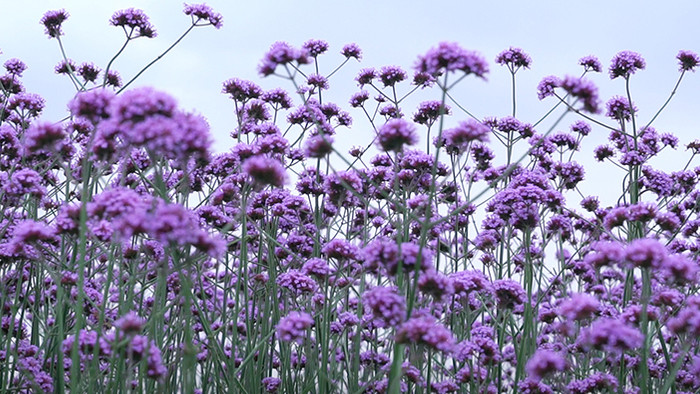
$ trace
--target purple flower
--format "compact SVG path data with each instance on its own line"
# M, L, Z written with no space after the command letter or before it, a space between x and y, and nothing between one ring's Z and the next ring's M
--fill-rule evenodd
M584 348L592 348L598 350L602 350L614 353L619 353L640 347L643 343L644 337L638 329L627 325L620 320L608 318L600 318L593 323L590 328L581 332L578 341Z
M27 68L26 64L18 59L14 58L8 60L3 64L8 73L21 78L22 74Z
M361 107L364 103L366 101L369 99L369 92L365 91L366 90L361 90L361 91L354 93L351 97L349 102L352 107L354 108Z
M326 135L318 135L309 137L305 142L304 147L304 156L312 158L320 158L324 157L333 151L332 145L333 143L333 137Z
M451 353L455 346L455 340L450 330L438 322L431 316L413 317L403 323L398 329L396 335L396 341L397 343L426 345L442 352Z
M585 121L579 120L577 121L571 125L571 131L579 134L582 136L587 136L591 131L591 126L587 123Z
M561 353L543 349L538 349L528 361L525 368L531 378L538 382L548 375L558 372L564 371L567 365L566 359L564 357Z
M301 271L292 268L291 270L279 275L276 281L278 286L288 289L298 296L304 293L313 293L318 287L315 281Z
M407 78L407 73L397 66L385 66L380 69L379 73L379 77L381 81L385 87L394 86L395 84L404 80Z
M684 50L680 50L676 58L679 60L679 71L695 71L695 69L700 62L700 56L693 52Z
M109 117L109 106L115 96L114 93L104 89L96 89L78 93L67 105L72 115L84 118L94 123L98 122Z
M77 70L77 74L83 78L87 82L94 82L98 77L101 70L97 66L92 63L82 63Z
M396 293L395 289L387 287L376 286L366 291L362 297L365 306L372 314L375 319L380 323L380 327L395 327L405 319L405 301L403 297Z
M588 72L589 71L598 72L602 72L602 65L597 57L591 55L585 56L580 59L578 64L584 67L584 71Z
M116 11L109 20L110 24L114 26L122 26L128 38L135 38L142 37L153 38L157 36L157 34L148 17L143 11L139 9L130 8L124 10ZM132 37L132 35L136 30L136 35ZM128 27L131 30L127 30Z
M271 393L276 393L278 389L282 382L281 379L274 377L267 377L262 379L262 383L264 388L266 392Z
M445 105L440 101L433 100L420 103L417 112L413 117L413 121L419 124L430 126L438 119L440 115L447 115L451 114L451 110L449 106Z
M107 86L111 86L115 88L121 87L122 85L122 81L120 76L118 72L114 70L108 70L106 76L106 84Z
M302 48L307 51L310 56L315 57L326 52L329 48L329 44L325 41L321 40L315 40L313 39L306 42L302 45Z
M560 83L560 87L572 96L582 101L584 111L586 111L594 114L599 112L599 108L598 89L591 81L571 76L566 76Z
M44 14L40 22L45 26L45 31L49 38L56 38L64 34L61 28L62 23L70 16L64 9L59 10L49 11Z
M243 169L254 181L261 185L271 185L275 187L282 187L286 181L286 175L284 166L277 160L263 156L255 156L244 161Z
M293 311L279 321L276 328L277 334L281 341L290 342L294 341L301 344L306 336L306 330L314 325L314 320L312 316L304 312Z
M226 93L230 95L233 100L244 102L253 99L259 98L263 93L262 89L257 85L251 81L241 80L237 78L227 80L223 84L222 93Z
M423 56L419 57L416 67L417 71L427 73L433 75L439 75L447 72L462 71L467 74L473 74L484 79L488 69L488 65L485 59L481 55L476 52L468 51L462 48L456 43L441 42L436 48L432 48Z
M627 120L628 121L632 119L632 114L637 112L637 108L632 104L631 106L628 99L621 96L615 96L606 103L607 113L606 111L606 116L619 121Z
M365 86L363 85L371 84L372 82L377 76L376 70L373 68L366 68L361 70L355 80L357 81L360 87Z
M666 259L667 254L665 246L659 240L648 238L647 238L633 240L625 250L625 260L634 267L647 268L651 267L656 268L660 268Z
M202 26L213 25L217 30L221 28L223 24L222 20L223 18L221 14L213 11L213 9L205 4L193 4L191 5L185 4L183 12L187 15L192 16L192 22L194 26ZM200 20L201 21L209 22L204 24L199 24Z
M555 88L561 86L561 81L558 77L552 76L544 77L538 85L537 92L538 90L538 99L541 100L549 96L553 96L554 94Z
M25 133L24 142L24 146L27 151L31 153L36 153L42 151L56 151L60 149L63 142L67 136L66 132L60 124L48 123L34 123L29 127Z
M567 318L567 319L577 321L587 319L600 311L600 304L597 299L590 295L584 293L582 294L575 294L560 304L558 308L558 314Z
M273 74L277 66L287 64L295 61L300 64L304 64L308 63L308 53L304 50L299 50L294 48L289 44L285 42L274 42L268 51L265 55L259 68L261 75L266 76Z
M115 322L114 325L123 333L129 335L136 334L140 332L143 328L146 322L144 319L139 316L136 312L130 311Z
M597 392L614 392L618 390L619 384L617 379L615 376L608 373L600 372L596 372L584 379L572 381L566 388L573 394L585 394Z
M637 70L644 69L646 65L645 61L639 53L628 51L622 51L615 55L612 60L609 70L610 78L614 79L621 76L626 79L632 74L634 74Z
M56 74L64 74L68 75L72 72L75 72L77 68L75 62L70 59L66 59L68 60L62 60L55 66L54 70Z
M314 87L318 88L320 90L324 90L329 88L328 80L324 77L322 75L316 74L310 74L307 78L307 84Z
M358 60L359 61L362 57L362 53L361 49L358 45L354 43L349 43L351 44L346 44L342 49L341 54L347 58L354 58Z
M498 304L499 307L510 309L521 306L527 301L527 296L521 285L516 281L509 279L501 279L493 282L493 287Z
M378 130L378 141L380 146L383 151L401 151L404 145L412 145L418 142L418 137L415 132L415 126L406 120L400 119L391 119Z
M532 61L529 55L526 54L522 49L518 48L510 47L509 49L502 52L496 57L495 62L498 64L507 66L511 72L516 72L520 67L529 68Z
M45 107L45 100L40 96L36 94L23 92L12 96L10 99L6 109L10 111L15 111L23 117L38 117Z
M460 153L464 152L470 143L474 141L488 142L489 138L490 128L475 120L471 119L459 123L458 127L445 130L442 134L446 148L450 151Z

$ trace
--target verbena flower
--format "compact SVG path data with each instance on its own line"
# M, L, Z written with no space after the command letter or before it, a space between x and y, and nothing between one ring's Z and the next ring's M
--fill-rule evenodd
M122 27L129 38L135 38L142 37L153 38L157 36L156 30L152 25L148 17L143 10L132 8L116 11L112 16L109 21L111 25ZM135 32L135 36L131 35Z
M301 344L307 336L306 331L315 324L312 316L304 312L293 311L279 321L276 328L277 334L280 340L287 342L296 342Z
M676 58L679 62L679 71L695 71L695 69L700 62L700 56L693 52L684 50L680 50Z
M511 72L516 72L520 68L529 68L532 62L532 61L529 55L525 53L522 49L518 48L510 47L509 49L502 52L496 57L495 62L498 64L507 66Z
M622 51L615 55L612 60L609 70L610 78L614 79L618 77L622 77L626 79L637 71L645 68L646 62L639 53L628 51Z
M49 38L56 38L64 34L61 28L62 24L70 15L64 10L47 11L41 19L41 23L45 26L45 31Z
M21 77L23 73L27 68L26 64L18 59L14 58L6 61L3 66L9 74L19 77Z
M582 332L577 341L585 348L592 348L598 350L603 350L617 354L640 347L643 342L643 334L637 329L628 325L617 319L605 318L598 318L590 327Z
M432 75L439 75L448 72L462 71L467 74L473 74L484 79L488 69L488 65L485 59L481 55L476 52L466 50L462 48L456 43L441 42L438 46L429 50L424 56L420 56L416 65L416 70L420 72L425 72Z
M342 49L341 54L347 58L354 58L358 60L358 61L362 59L362 51L360 47L356 44L354 43L349 43L351 44L346 44Z
M596 72L602 72L602 65L599 60L596 56L589 55L584 57L580 58L578 64L584 67L585 72L591 71Z
M243 169L254 181L263 186L268 185L279 187L283 186L286 181L286 176L285 169L279 161L274 159L263 156L255 156L245 161L243 165Z
M218 29L220 29L223 25L223 18L221 14L213 11L213 9L205 4L185 4L183 12L187 15L192 16L192 23L196 26L204 26L211 25ZM200 24L203 20L206 24Z
M414 317L401 324L396 333L396 343L418 344L428 346L445 353L451 353L455 346L455 341L451 331L431 317L427 316L421 317Z
M383 151L401 151L404 145L413 145L418 142L418 138L415 132L415 126L412 124L402 119L392 119L383 125L378 132L378 143Z
M632 104L630 104L629 100L621 96L613 96L606 104L607 111L606 116L619 121L627 120L627 121L631 120L633 113L637 113L637 108Z
M326 41L320 40L315 40L313 39L306 42L302 45L302 48L307 51L310 56L315 57L324 53L329 49L329 45Z
M551 374L564 371L567 366L566 358L561 353L543 349L538 349L527 362L526 367L529 377L537 381L539 381Z

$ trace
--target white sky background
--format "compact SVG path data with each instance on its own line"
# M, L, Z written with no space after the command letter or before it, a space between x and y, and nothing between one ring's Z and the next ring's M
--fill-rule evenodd
M310 38L328 40L331 51L320 58L322 73L328 73L344 58L338 53L345 43L355 42L364 50L362 63L353 61L331 79L330 100L349 110L348 99L358 88L353 80L360 68L399 64L411 74L416 58L441 41L455 41L467 49L480 51L489 62L488 83L470 76L455 91L462 104L478 117L509 115L511 109L510 76L506 68L494 64L495 55L511 46L520 47L533 57L532 68L518 72L518 119L533 123L555 103L553 97L539 103L536 96L536 86L545 75L580 75L579 57L597 55L606 70L592 76L604 104L613 95L625 93L623 79L610 80L607 71L611 58L619 51L632 50L643 54L648 67L632 77L632 98L640 111L639 124L649 120L668 96L679 75L676 56L680 48L700 52L699 1L668 1L664 7L657 1L376 1L234 1L214 0L206 3L224 16L224 27L219 31L210 26L197 29L131 86L149 85L174 95L184 109L197 111L209 119L216 142L215 151L224 151L234 143L227 135L234 127L233 103L221 92L222 82L233 77L252 80L264 88L281 87L291 90L290 82L274 77L262 79L256 74L259 61L274 41L286 41L297 47ZM180 1L2 1L0 20L0 63L16 56L29 66L23 78L27 91L41 94L47 101L44 120L57 120L66 115L66 104L76 91L66 77L53 74L53 68L62 58L56 41L48 39L39 20L46 10L65 8L71 16L63 25L63 41L69 58L77 62L92 61L103 69L124 41L122 29L107 25L113 11L131 7L144 9L159 34L155 39L142 38L132 41L113 66L126 81L173 42L189 25L191 19L183 14ZM700 74L688 73L670 105L654 125L660 132L674 132L684 144L700 137L697 116L700 109ZM600 186L609 183L618 192L620 182L610 174L611 165L599 165L592 160L592 149L606 141L608 132L596 126L575 159L586 166L588 191L604 194ZM354 127L340 131L335 142L347 146L371 141L371 129L360 113L352 111ZM667 170L682 166L689 156L684 147L663 157L654 163ZM440 98L436 88L417 97L403 112L411 117L419 101ZM453 107L452 123L467 119ZM571 117L561 126L563 130L577 118Z

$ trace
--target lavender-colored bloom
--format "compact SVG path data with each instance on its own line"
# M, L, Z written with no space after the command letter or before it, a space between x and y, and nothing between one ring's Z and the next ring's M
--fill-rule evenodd
M292 268L291 270L279 275L276 282L278 286L288 289L297 295L300 295L304 293L312 293L318 288L317 283L311 278L301 271Z
M667 257L664 262L663 266L669 277L674 283L685 284L693 284L697 283L698 275L698 264L685 256L679 254L675 254Z
M329 44L325 41L321 40L315 40L313 39L306 42L302 45L302 48L307 51L310 56L315 57L326 52L329 48Z
M8 73L14 76L21 77L23 72L27 69L27 65L17 58L13 58L8 60L3 64Z
M66 60L61 60L54 68L55 73L58 74L64 74L68 75L72 72L76 72L77 66L73 60L69 59Z
M328 80L324 77L322 75L316 74L310 74L307 78L307 84L314 87L318 88L320 90L324 90L329 88Z
M672 318L668 320L667 327L673 334L678 335L688 334L693 337L696 337L700 336L700 298L695 296L693 297L689 297L686 302L686 306L682 309Z
M130 311L115 322L114 325L123 333L129 335L136 334L140 332L143 328L146 322L146 321L133 311Z
M527 300L527 296L521 285L516 281L509 279L501 279L493 282L493 287L499 307L510 309L523 305Z
M588 72L589 71L598 72L602 72L602 65L599 60L596 56L588 55L590 56L585 56L580 59L578 64L584 67L584 71Z
M542 79L537 88L538 95L538 99L542 100L547 97L554 95L555 88L561 86L561 81L558 77L554 76L547 76Z
M51 38L56 38L64 34L61 28L62 23L70 16L65 10L61 9L62 10L47 11L43 16L40 22L45 26L45 33Z
M364 103L366 101L369 99L369 92L365 91L366 90L362 90L353 94L351 97L349 102L352 107L354 108L361 107Z
M111 86L115 88L118 88L122 86L122 82L121 78L119 74L116 70L108 70L106 76L106 84L107 86Z
M420 103L417 113L413 116L413 121L417 123L430 126L435 121L442 115L447 115L451 114L451 110L449 106L443 105L442 101L437 101L433 100Z
M360 70L355 80L357 81L360 87L365 86L363 85L371 84L372 82L377 76L376 70L373 68L367 68Z
M610 78L614 79L618 77L622 77L626 79L632 74L633 74L638 70L644 69L646 65L645 61L639 53L628 51L622 51L615 55L612 60L609 70Z
M276 393L282 382L281 379L274 377L267 377L262 379L262 383L264 388L267 393Z
M405 319L405 302L404 298L397 294L395 289L386 287L377 286L366 291L362 297L363 303L380 325L384 327L395 327Z
M579 120L578 120L571 125L571 131L579 134L582 136L586 136L590 134L591 130L591 126L587 123L585 121Z
M378 142L383 151L401 151L404 145L412 145L418 142L418 137L415 132L415 126L411 123L402 119L391 119L378 130Z
M679 61L679 71L695 71L695 69L700 62L700 56L693 52L685 50L681 50L676 57Z
M397 66L386 66L381 68L378 75L381 81L385 87L392 86L408 78L406 72Z
M448 129L443 132L444 143L448 151L460 153L465 151L468 145L473 141L477 141L486 143L489 139L488 135L491 131L489 127L473 119L471 119L459 123L458 127Z
M660 268L663 264L666 258L667 254L665 246L659 241L655 239L645 238L632 241L625 250L625 260L634 267L647 268L651 267L656 268Z
M462 71L467 74L474 74L479 77L484 78L488 70L488 65L485 59L481 55L476 52L468 51L462 48L456 43L441 42L436 48L432 48L423 56L419 57L418 61L415 67L417 71L427 73L433 75L439 75L448 72Z
M295 49L289 44L285 42L274 42L271 46L269 51L265 55L259 70L262 75L265 76L273 74L277 66L287 64L295 61L300 64L304 64L308 63L308 53L304 50Z
M644 337L638 329L630 326L617 319L601 318L592 323L591 327L581 333L579 337L578 342L585 348L592 348L598 350L602 350L614 353L619 353L642 346Z
M45 107L45 100L37 94L23 92L12 96L10 99L6 109L10 111L17 111L21 116L28 117L38 117Z
M529 55L525 53L522 49L518 48L510 47L509 49L502 52L496 57L495 62L498 64L507 66L511 72L516 72L520 67L529 68L532 61Z
M194 26L204 26L211 25L218 29L222 28L223 22L223 18L221 14L213 11L213 9L205 4L190 4L192 5L185 4L183 12L187 15L192 16L192 22ZM204 21L208 23L202 24L198 23L201 21Z
M314 325L314 320L312 316L304 312L293 311L279 321L276 328L277 334L280 340L287 342L291 342L293 341L302 344L306 335L306 330Z
M631 106L628 99L624 97L620 96L615 96L606 103L607 113L606 111L606 116L619 121L625 120L629 121L632 117L632 114L637 112L637 108L632 104Z
M399 343L417 344L426 345L442 352L451 353L455 346L455 340L450 330L438 322L431 316L413 317L403 323L398 329L396 335L396 342Z
M583 102L583 110L594 114L599 112L599 108L598 89L591 81L571 76L565 76L560 82L560 87L564 89L567 93Z
M112 26L121 26L127 35L127 37L134 38L142 37L153 38L157 36L155 29L150 22L148 16L140 9L129 8L124 10L116 11L112 16L109 21ZM136 36L132 36L135 30Z
M263 93L260 97L261 100L273 106L275 109L280 108L284 109L288 109L292 107L292 101L287 92L279 88L277 88Z
M586 319L599 312L601 306L597 299L590 295L583 293L585 294L575 294L560 304L558 308L558 314L567 318L567 319L577 321Z
M528 361L525 368L532 380L539 381L548 375L558 372L563 372L567 365L566 359L561 353L539 348Z
M326 135L315 135L317 136L312 136L307 139L304 144L304 156L312 158L320 158L324 157L333 151L332 143L333 145L333 137Z
M260 97L263 93L262 89L257 85L250 81L243 80L236 78L232 78L223 83L222 93L226 93L230 95L233 100L243 102Z
M60 124L48 123L35 123L30 126L25 133L24 146L29 153L36 153L42 151L56 151L60 149L63 142L67 136L66 132Z
M619 385L617 378L612 374L601 372L596 372L584 379L572 381L566 388L573 394L586 394L600 392L617 392Z
M77 74L83 78L87 82L94 82L97 78L101 72L100 68L92 63L82 63L77 70Z
M96 89L78 93L73 100L68 103L68 107L72 115L84 118L94 123L98 122L109 117L109 106L115 96L113 92L103 89Z
M354 43L349 43L351 44L346 44L342 49L341 54L347 58L354 58L358 60L359 61L362 57L362 53L361 49L358 45Z

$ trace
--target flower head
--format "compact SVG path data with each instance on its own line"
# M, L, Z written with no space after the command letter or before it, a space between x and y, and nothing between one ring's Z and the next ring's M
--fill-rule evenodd
M692 71L694 72L697 65L700 64L700 56L693 52L684 50L680 50L676 58L679 60L679 71Z
M585 56L580 59L578 64L584 67L585 72L591 71L596 72L602 72L602 65L597 57L590 55L592 56Z
M191 5L185 4L183 12L187 15L191 15L193 25L198 26L202 26L213 25L217 30L221 28L223 24L222 20L223 18L221 14L213 11L213 9L205 4L193 4ZM208 22L200 25L200 21Z
M347 58L354 58L358 60L358 61L361 60L362 56L362 51L360 47L356 44L355 43L351 43L344 46L341 52L341 54Z
M64 9L60 10L49 11L45 13L40 22L45 26L45 31L49 38L56 38L64 34L61 28L62 23L70 16Z
M488 65L485 59L481 55L476 52L466 50L462 48L456 43L441 42L436 48L432 48L423 56L419 57L415 69L420 72L425 72L432 75L439 75L447 72L462 71L468 74L473 74L484 79L488 69Z
M502 52L496 57L495 62L498 64L506 66L513 72L517 71L520 67L529 68L532 61L529 55L526 54L522 49L518 48L510 47L509 49Z
M401 151L404 145L412 145L418 142L418 138L415 132L415 126L411 123L402 119L392 119L380 128L378 132L378 141L383 151Z
M645 61L639 53L628 51L622 51L613 57L609 70L610 78L614 79L621 76L626 79L640 69L644 69L646 65Z
M123 28L128 37L133 38L142 37L153 38L157 36L155 29L150 22L148 17L141 9L128 8L130 9L121 10L114 13L109 21L112 26L119 26ZM136 32L135 36L131 35ZM128 27L131 30L127 30Z
M277 160L263 156L255 156L245 161L243 167L244 171L254 180L261 185L271 185L275 187L282 187L286 181L286 177L285 170L282 164Z

